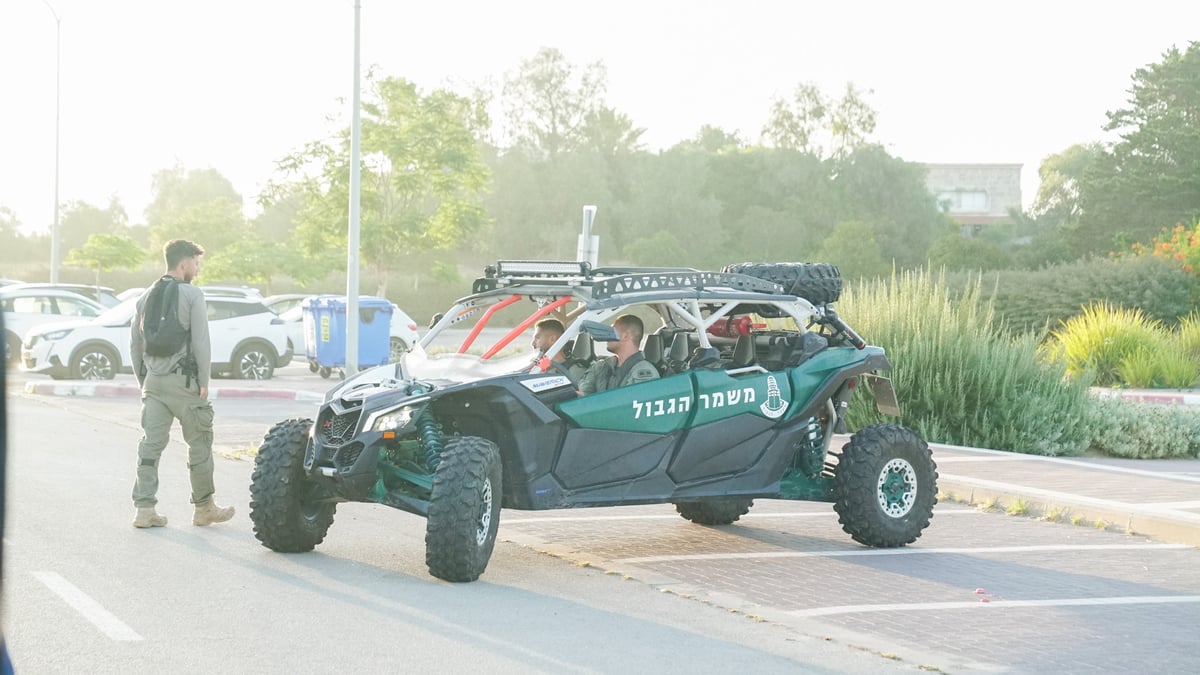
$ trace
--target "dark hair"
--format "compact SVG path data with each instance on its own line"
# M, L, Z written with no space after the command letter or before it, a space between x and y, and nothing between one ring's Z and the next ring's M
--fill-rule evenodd
M170 270L175 268L184 260L192 257L204 255L205 251L201 246L193 242L182 239L175 239L166 243L163 248L163 254L167 269Z
M633 341L635 345L640 345L644 334L644 323L638 316L631 314L624 314L615 319L614 326L618 325L624 327L632 332Z
M538 321L534 328L537 330L544 330L556 333L561 336L565 331L565 327L560 320L552 318L548 318Z

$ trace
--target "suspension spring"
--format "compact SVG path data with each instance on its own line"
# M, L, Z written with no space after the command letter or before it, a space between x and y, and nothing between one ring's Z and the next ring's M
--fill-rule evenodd
M440 456L443 449L441 433L438 425L428 408L419 415L417 422L421 446L424 451L426 465L430 471L434 471L440 462Z
M801 446L798 450L796 458L796 466L807 475L811 477L818 475L824 468L824 436L820 419L815 417L808 421L805 439L801 441Z

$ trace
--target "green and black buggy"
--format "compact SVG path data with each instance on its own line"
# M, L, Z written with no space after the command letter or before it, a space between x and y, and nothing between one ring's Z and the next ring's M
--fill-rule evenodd
M260 446L251 486L251 516L257 538L271 550L309 551L323 540L340 501L377 502L427 518L426 561L431 575L450 581L473 581L485 570L494 546L502 508L533 510L673 502L682 517L707 526L736 522L759 498L832 502L844 530L856 541L872 547L898 547L915 541L929 524L936 498L936 469L926 442L899 424L879 424L857 430L838 453L829 449L834 435L845 431L848 403L860 384L869 385L880 412L899 415L890 381L878 374L891 368L882 348L867 345L831 308L842 290L836 266L809 263L739 264L714 272L675 268L592 268L580 262L500 261L474 282L472 292L439 317L424 338L397 362L365 371L328 392L314 419L288 419L273 426ZM597 348L612 337L611 320L624 313L639 314L647 325L643 354L662 373L659 379L580 397L571 378L596 358ZM534 323L549 316L561 320L567 332L543 354L521 350ZM565 362L550 366L558 353L569 354Z

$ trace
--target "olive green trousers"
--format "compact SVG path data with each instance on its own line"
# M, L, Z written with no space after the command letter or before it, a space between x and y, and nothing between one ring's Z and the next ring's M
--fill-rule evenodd
M199 387L196 379L179 374L159 375L147 374L142 387L141 425L144 433L138 448L138 464L132 498L136 507L154 507L157 502L159 460L170 439L170 430L175 420L179 420L184 440L188 446L188 464L191 486L191 503L201 503L211 498L214 492L212 447L214 414L211 402L199 397Z

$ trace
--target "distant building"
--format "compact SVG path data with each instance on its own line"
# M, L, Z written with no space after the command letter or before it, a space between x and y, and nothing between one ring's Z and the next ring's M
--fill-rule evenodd
M964 226L964 230L977 232L980 227L1000 222L1010 222L1009 209L1021 210L1022 204L1020 185L1021 164L924 164L927 171L926 183L929 190L936 198L939 205L952 219Z

